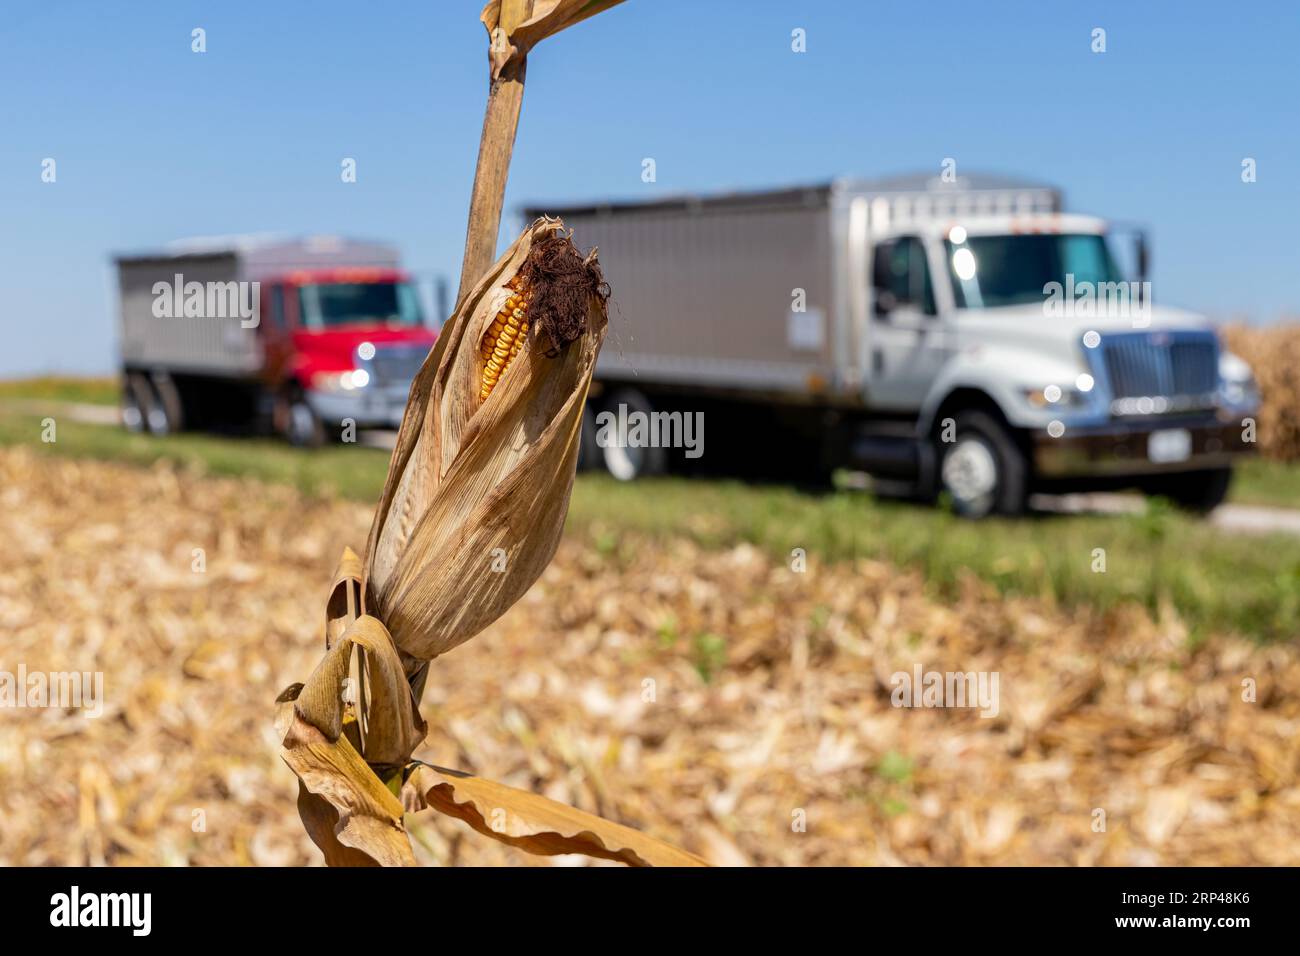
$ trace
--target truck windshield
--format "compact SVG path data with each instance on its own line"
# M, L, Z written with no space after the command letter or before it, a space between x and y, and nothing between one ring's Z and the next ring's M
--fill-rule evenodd
M1022 235L971 236L961 243L945 240L946 256L957 308L987 308L1042 302L1048 293L1045 287L1052 282L1067 284L1067 276L1072 276L1075 288L1084 283L1106 283L1123 281L1103 236L1094 234L1030 234Z
M410 283L373 282L369 283L327 283L300 286L299 295L301 324L306 328L319 329L358 324L379 324L409 326L419 326L424 324L418 296Z

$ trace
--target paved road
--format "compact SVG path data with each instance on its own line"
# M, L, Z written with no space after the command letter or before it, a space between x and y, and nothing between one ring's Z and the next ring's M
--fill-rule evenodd
M1226 504L1215 510L1208 520L1215 526L1228 531L1251 534L1286 533L1300 536L1300 509L1287 509L1254 505ZM1036 495L1031 498L1031 507L1040 511L1075 514L1123 514L1140 513L1144 507L1144 497L1134 494L1090 493L1061 495ZM114 425L119 423L119 413L116 407L89 404L24 401L5 401L7 407L36 414L47 414L89 424ZM360 443L372 447L391 449L395 444L396 431L376 430L360 432Z
M1216 509L1207 519L1216 527L1246 533L1260 533L1279 532L1300 535L1300 510L1252 505L1225 504ZM1035 495L1031 500L1031 506L1039 510L1066 513L1090 513L1111 514L1140 513L1144 508L1144 498L1138 494L1090 493L1061 495Z
M13 400L2 402L5 408L32 414L46 415L86 424L103 425L120 425L120 410L114 406L79 403L67 403L30 400ZM395 447L396 430L362 431L359 437L359 443L367 446L388 449Z

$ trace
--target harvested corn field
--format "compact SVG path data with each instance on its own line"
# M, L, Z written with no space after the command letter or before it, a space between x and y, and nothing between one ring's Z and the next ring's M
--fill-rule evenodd
M974 580L951 606L925 597L920 576L870 561L824 564L812 553L803 575L747 546L709 552L684 541L626 538L597 547L571 533L533 591L483 635L434 661L423 703L430 733L418 756L434 764L467 769L636 826L721 864L1250 864L1300 864L1300 703L1300 655L1295 646L1212 638L1191 650L1176 619L1154 623L1140 611L1064 613L1031 599L1001 599ZM296 814L294 776L279 760L271 703L279 689L309 672L322 650L324 585L343 545L363 543L371 513L366 505L308 499L288 489L176 471L52 459L11 448L0 452L0 524L7 550L0 576L1 671L103 671L103 714L26 707L0 710L0 864L296 864L320 861ZM928 670L996 671L1001 691L996 717L969 709L894 708L892 674ZM478 837L458 821L426 813L410 824L416 855L423 863L550 865L587 859L534 857ZM1254 681L1255 701L1242 700L1246 680Z

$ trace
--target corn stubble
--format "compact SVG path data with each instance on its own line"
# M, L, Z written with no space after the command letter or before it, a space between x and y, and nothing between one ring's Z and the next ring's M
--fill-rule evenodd
M412 865L414 860L403 822L404 813L432 808L460 819L485 835L536 854L581 853L637 865L699 865L700 859L635 831L533 794L411 759L428 730L418 708L431 661L480 632L516 603L549 564L559 543L574 477L582 412L607 322L608 293L594 252L582 257L557 219L535 221L461 302L414 381L364 558L345 551L326 605L326 654L307 682L288 687L278 698L277 724L284 759L299 777L299 811L306 829L330 865Z

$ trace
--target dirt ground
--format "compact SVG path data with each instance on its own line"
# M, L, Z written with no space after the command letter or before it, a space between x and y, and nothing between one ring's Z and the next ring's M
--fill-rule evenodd
M1300 860L1300 702L1300 649L1215 638L1189 651L1182 624L1167 614L1067 612L1033 600L1004 600L973 580L955 607L927 598L921 577L874 562L824 566L811 554L804 574L747 546L721 552L633 539L598 544L571 534L537 587L498 624L434 664L423 708L430 727L422 758L540 792L667 838L720 864L1299 864ZM103 715L56 709L0 708L0 864L318 864L295 814L295 778L277 757L272 703L283 686L306 677L322 651L323 601L341 547L363 547L369 510L350 503L306 500L290 490L178 472L46 459L21 449L0 451L0 671L103 671ZM926 670L998 672L998 712L893 707L893 673ZM455 820L411 817L416 854L426 864L576 864L583 858L537 858L492 842Z

